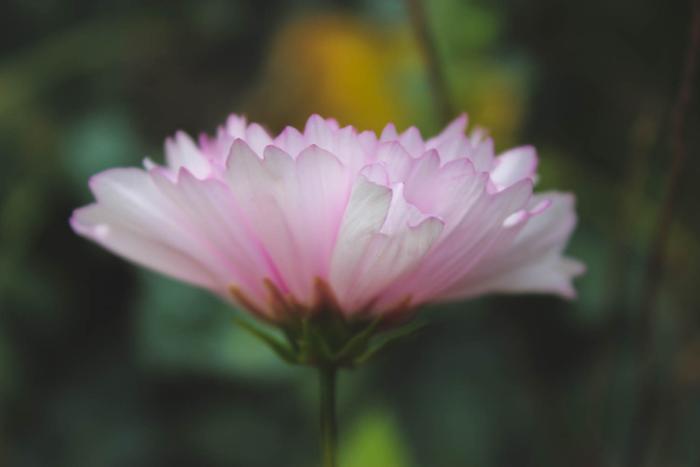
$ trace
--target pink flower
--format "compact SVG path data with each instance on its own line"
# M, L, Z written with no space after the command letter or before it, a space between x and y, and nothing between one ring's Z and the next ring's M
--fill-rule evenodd
M399 313L425 303L462 299L493 292L538 292L573 297L572 278L584 271L582 264L561 254L576 223L573 195L554 192L533 194L537 157L533 147L518 147L496 157L492 140L478 130L466 137L467 116L459 117L434 138L424 140L416 127L399 134L390 123L379 136L315 116L310 117L303 132L290 127L274 138L258 124L247 124L245 118L232 115L213 138L202 136L197 144L182 131L165 142L166 165L160 166L147 159L142 168L116 168L98 174L89 182L97 202L76 210L70 222L75 231L125 258L237 302L264 319L280 323L290 313L309 313L329 307L347 316Z

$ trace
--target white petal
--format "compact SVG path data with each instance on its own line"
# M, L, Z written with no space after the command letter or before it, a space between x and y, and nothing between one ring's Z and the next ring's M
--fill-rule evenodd
M316 114L313 114L307 121L304 132L304 136L308 144L314 144L324 149L329 151L333 150L333 129L323 118Z
M247 121L245 117L233 114L231 114L227 120L225 129L228 134L232 139L243 138L245 137L247 128Z
M145 264L167 274L201 285L211 287L216 283L222 285L219 269L201 251L200 239L186 228L187 220L177 216L172 205L160 193L149 174L139 169L112 169L99 174L92 178L90 184L97 201L95 205L76 211L73 224L82 233L87 235L129 259ZM189 273L168 268L170 264L183 264L183 257L199 264L195 277L188 277ZM153 247L155 252L154 258L140 257L146 246ZM179 255L177 259L159 259L159 254L171 253L171 257ZM203 278L201 270L208 270L206 282Z
M408 273L417 266L439 236L444 224L436 218L428 218L404 200L400 183L392 192L369 182L360 181L355 188L346 214L334 257L332 275L333 285L339 300L347 312L358 310L379 297L380 293L400 277Z
M386 167L380 163L376 163L367 165L360 170L360 175L364 177L371 182L377 184L385 186L389 186L391 183Z
M374 234L379 232L387 217L392 199L392 192L389 188L371 182L360 176L356 181L342 221L331 263L331 282L339 299L346 300L351 288L353 280Z
M185 133L179 130L174 138L168 138L165 143L165 149L166 159L168 166L174 173L178 172L180 168L185 167L198 178L203 178L208 176L211 171L210 165L207 159L201 152L192 139Z
M302 150L306 148L309 144L301 133L295 128L287 126L274 141L273 145L288 153L292 158L296 158Z
M500 189L511 185L516 182L526 178L533 180L536 172L537 162L537 157L535 149L531 146L525 146L512 149L505 152L496 159L495 167L491 172L491 179Z
M392 235L378 234L373 235L351 287L352 291L351 295L342 297L342 302L350 312L361 308L379 297L379 294L403 275L411 272L422 260L439 236L443 228L443 223L435 218L429 218L414 227L409 227ZM410 297L410 293L403 297L399 297L399 301Z
M264 128L255 122L247 127L245 140L249 146L256 154L261 155L265 147L271 143L272 139Z
M406 200L404 196L404 186L401 182L393 185L392 192L392 199L389 211L386 220L381 229L381 234L392 235L402 232L408 227L416 226L425 220L429 217L424 214L417 208Z
M91 239L105 248L133 262L183 281L202 287L214 290L221 290L221 284L216 275L189 253L180 250L152 235L142 232L138 232L123 223L121 219L111 210L98 204L94 204L76 210L71 219L71 225L76 232Z

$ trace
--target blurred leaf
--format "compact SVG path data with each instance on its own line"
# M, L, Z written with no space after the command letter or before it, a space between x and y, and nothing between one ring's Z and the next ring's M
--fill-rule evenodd
M7 338L2 329L0 329L0 414L3 409L2 404L10 393L14 391L17 384L16 379L18 375L16 374L15 359Z
M347 467L409 467L413 465L410 460L409 450L402 439L400 432L393 418L386 412L379 409L366 411L357 419L347 435L342 438L340 465Z
M485 48L494 47L501 28L501 17L494 8L488 8L476 1L452 0L433 0L426 3L430 8L429 12L433 24L441 27L432 27L438 43L442 44L446 53L450 55L463 55L467 53L474 53L483 52Z
M112 167L126 166L138 164L145 155L137 136L132 128L129 117L123 110L108 108L101 111L90 114L76 121L67 131L61 149L65 171L77 186L84 186L89 178L96 173Z
M0 62L0 124L6 119L13 119L15 112L21 112L23 107L29 105L31 100L67 78L94 71L118 67L126 61L150 56L157 52L169 32L166 24L161 20L145 17L132 20L108 17L103 19L82 22L62 33L48 35L31 47L16 51L14 55Z

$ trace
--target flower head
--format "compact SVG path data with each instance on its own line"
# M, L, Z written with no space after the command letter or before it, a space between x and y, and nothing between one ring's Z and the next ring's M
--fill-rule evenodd
M399 315L424 303L463 299L491 292L539 292L573 297L572 278L582 272L582 264L561 254L576 224L573 195L554 192L532 194L538 156L532 147L518 147L496 156L492 140L479 130L466 135L467 116L460 116L438 135L426 141L415 127L400 133L389 123L380 136L313 115L302 132L290 126L275 137L258 125L233 114L213 137L202 136L197 143L181 131L165 142L165 165L146 160L143 168L116 168L98 174L89 181L96 203L75 210L71 222L74 230L121 256L234 301L267 321L281 322L293 315L307 315L330 309L346 318Z

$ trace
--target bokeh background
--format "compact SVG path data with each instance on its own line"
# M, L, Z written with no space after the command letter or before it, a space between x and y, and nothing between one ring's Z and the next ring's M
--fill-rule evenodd
M168 0L136 2L112 0L3 0L0 23L0 467L140 467L175 466L308 467L316 464L316 377L310 370L285 367L272 353L232 323L230 309L207 294L127 264L71 233L67 220L73 208L90 201L86 178L104 168L139 164L145 155L161 159L163 138L178 129L210 132L231 112L244 113L275 131L287 124L301 125L312 112L335 117L342 123L378 130L390 119L403 128L414 123L427 135L444 123L433 98L424 60L403 1ZM690 102L686 125L688 160L675 184L679 190L661 278L644 279L671 162L672 112L687 48L691 8L688 1L633 0L566 2L558 0L426 0L426 16L449 90L451 112L468 111L471 121L490 129L499 150L532 142L540 151L540 189L557 188L576 192L581 222L568 251L588 264L588 273L576 282L580 297L572 303L549 297L494 297L426 310L428 329L362 369L342 374L340 404L343 467L489 467L696 466L700 461L700 183L700 117L696 100Z

